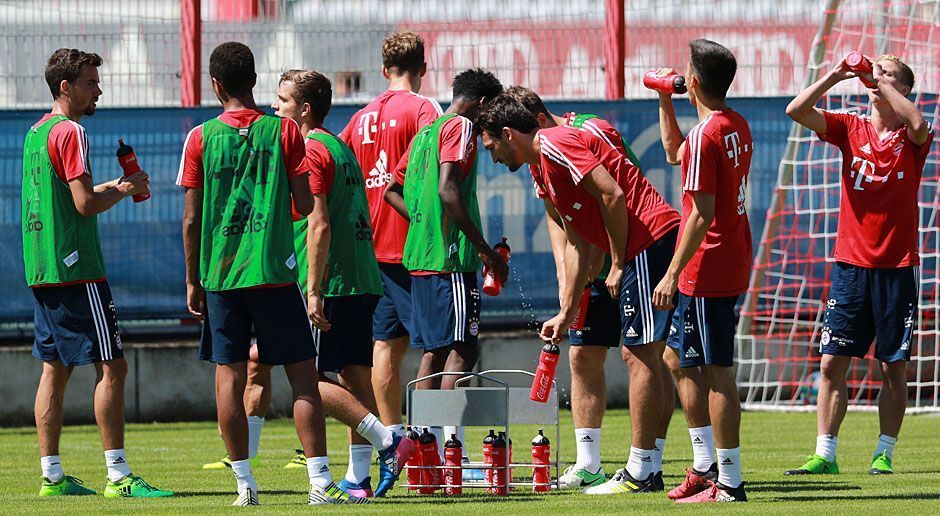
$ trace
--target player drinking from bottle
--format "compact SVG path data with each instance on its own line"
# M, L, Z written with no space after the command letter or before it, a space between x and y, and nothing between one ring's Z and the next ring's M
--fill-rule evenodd
M710 419L714 429L718 467L717 482L701 478L703 471L689 472L684 485L690 482L690 475L699 477L693 489L686 489L680 502L746 501L741 472L739 439L740 405L734 374L735 305L739 295L747 290L752 256L751 238L745 206L747 182L753 145L748 124L743 117L728 106L725 98L736 71L736 60L730 50L712 41L700 39L690 42L691 58L686 74L690 102L696 108L700 121L684 140L679 129L670 93L660 93L660 129L667 162L682 165L683 194L681 236L672 262L653 294L654 305L661 308L676 307L669 344L677 351L682 369L701 367L708 390Z
M875 61L872 72L851 72L844 59L818 81L800 93L787 107L787 115L823 140L838 147L842 154L842 188L839 218L829 294L820 341L822 378L817 403L817 451L804 465L786 474L834 474L840 472L836 460L837 437L848 406L846 377L853 357L864 358L875 338L875 357L880 361L883 383L879 398L880 433L869 472L873 474L892 474L892 454L900 431L908 397L906 369L910 356L918 298L918 193L922 172L935 134L909 97L915 82L912 70L895 55L883 55ZM870 117L854 113L827 111L814 106L836 83L856 77L869 82Z
M372 382L380 418L396 434L403 436L400 368L412 333L411 277L402 264L402 254L409 223L386 203L383 197L386 186L392 182L393 169L405 153L409 144L419 129L434 122L441 114L441 108L434 100L418 95L426 68L423 39L414 32L400 31L387 36L382 45L382 74L388 80L389 88L355 114L338 137L353 151L363 173L375 248L384 292L374 311L372 335L374 339Z
M578 311L578 300L591 274L590 262L595 254L593 246L611 255L611 264L604 284L609 296L618 300L618 311L621 315L621 332L617 339L624 344L623 354L629 368L632 444L628 463L607 482L585 489L585 494L623 494L662 491L660 458L654 451L657 427L662 416L664 371L661 359L669 329L671 310L653 310L651 285L664 274L675 247L679 217L631 163L613 147L592 132L561 126L540 129L538 121L521 103L508 95L501 95L480 116L484 146L491 152L494 162L502 163L514 171L526 163L539 166L537 183L546 194L549 213L565 231L564 279L560 313L542 325L541 336L547 342L558 342L567 331Z
M453 82L453 100L444 115L417 133L409 151L395 169L395 180L386 188L385 199L410 222L402 263L411 272L414 333L411 337L411 347L424 351L418 377L445 371L472 371L478 358L478 336L481 301L477 277L481 262L505 284L508 273L507 266L501 255L488 244L482 235L476 189L477 179L477 136L473 123L484 105L502 92L502 86L491 73L481 69L469 69L456 75ZM452 389L457 376L447 376L419 383L418 388Z
M258 110L252 93L256 80L253 54L245 44L227 41L214 49L209 60L213 89L223 107L223 114L191 130L186 139L177 183L186 188L183 234L187 273L187 301L190 312L205 323L199 357L216 363L216 387L219 425L238 486L237 506L258 505L257 486L251 472L248 450L248 428L243 398L248 374L247 366L252 326L257 337L259 363L284 366L293 391L295 426L304 450L310 484L308 504L361 503L367 500L349 496L333 483L328 464L323 410L317 384L316 350L302 292L296 282L298 262L294 251L291 205L301 214L309 214L313 207L302 135L295 121L266 115Z
M94 115L100 94L98 67L103 63L99 55L65 48L54 51L47 63L44 75L54 100L52 109L28 130L23 150L22 221L24 258L27 284L34 294L35 330L33 356L44 362L35 401L35 416L38 435L42 481L40 496L87 495L96 494L75 477L65 474L59 455L59 443L63 420L63 396L74 366L93 364L96 370L94 409L105 456L108 481L103 494L107 497L172 497L172 492L156 489L131 472L124 450L124 390L127 367L103 261L96 217L127 197L148 191L148 176L144 171L95 185L92 181L87 137L80 123L82 117Z

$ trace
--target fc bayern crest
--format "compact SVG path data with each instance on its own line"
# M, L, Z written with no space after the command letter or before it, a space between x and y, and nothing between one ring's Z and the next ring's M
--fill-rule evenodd
M477 336L479 332L479 323L476 321L471 321L469 325L469 331L472 336Z

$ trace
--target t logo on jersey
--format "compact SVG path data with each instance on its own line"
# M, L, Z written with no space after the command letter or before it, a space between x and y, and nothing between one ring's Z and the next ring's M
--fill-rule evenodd
M742 153L747 151L746 147L742 149L740 145L740 138L739 133L736 131L725 136L724 141L727 151L727 156L734 160L734 165L737 169L739 165L739 157Z
M887 183L892 173L888 172L883 176L879 176L874 163L866 159L855 156L853 155L851 167L850 177L855 179L854 190L864 190L863 182L868 183L877 182ZM899 171L897 174L898 179L904 178L904 171Z
M360 117L358 133L362 136L362 144L371 144L375 141L373 137L378 130L377 119L378 121L378 111L371 111L365 113Z

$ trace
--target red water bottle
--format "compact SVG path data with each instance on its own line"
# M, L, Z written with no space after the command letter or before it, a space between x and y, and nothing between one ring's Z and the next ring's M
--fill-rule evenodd
M591 285L586 285L579 300L578 311L570 327L570 329L577 331L583 330L587 315L591 292Z
M492 296L498 296L503 285L500 279L491 271L484 269L484 275L485 277L482 289L485 294ZM511 250L507 242L507 238L503 237L501 242L494 245L493 249L502 256L504 262L508 265L510 258Z
M657 75L657 71L648 71L643 78L643 85L648 88L662 93L675 94L685 94L687 90L684 77L675 72L666 75L661 77Z
M530 399L537 402L543 403L547 402L551 389L560 355L560 349L556 344L544 344L539 358L539 362L530 393Z
M482 450L483 458L483 463L486 465L493 465L493 460L492 453L493 443L497 436L492 428L489 433L485 438L484 437ZM486 467L484 470L484 482L490 484L492 479L493 471L491 467Z
M425 487L419 488L419 493L424 494L431 494L440 488L442 481L441 471L438 467L442 465L435 434L430 433L426 427L419 438L421 461L423 467L421 477L421 482Z
M845 56L845 62L849 69L858 74L858 77L866 87L873 88L875 85L862 76L861 74L873 74L873 66L870 60L858 51L853 51Z
M462 494L462 471L461 467L462 455L462 443L458 439L456 434L452 434L450 439L445 444L445 465L450 467L444 468L444 484L449 487L443 488L446 495L458 495Z
M507 475L508 455L507 443L504 432L500 432L498 436L494 439L492 447L492 460L493 470L491 481L491 493L499 495L508 495L508 479Z
M533 492L549 492L551 479L549 469L551 452L550 451L550 441L544 436L542 428L533 439L531 445L531 450L533 462Z
M408 469L407 478L408 484L412 486L416 486L422 483L421 475L423 470L420 468L422 465L422 455L420 451L419 434L409 425L404 438L410 439L414 446L415 451L408 460L406 466L412 466ZM418 490L418 487L409 487L413 491Z
M142 170L139 165L136 155L132 147L124 143L122 139L118 139L119 147L116 153L117 158L123 171L123 177L127 177ZM146 192L135 194L132 198L135 203L143 202L151 197L150 191L144 191Z

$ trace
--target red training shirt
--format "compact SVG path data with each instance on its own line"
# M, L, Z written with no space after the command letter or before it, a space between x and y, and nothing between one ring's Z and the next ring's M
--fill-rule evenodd
M317 140L310 138L304 138L307 162L310 169L309 182L311 193L315 195L320 194L327 195L331 192L335 174L335 163L332 156L325 144ZM292 207L293 217L295 221L299 220L303 217ZM326 130L321 128L313 131L328 134L332 134Z

